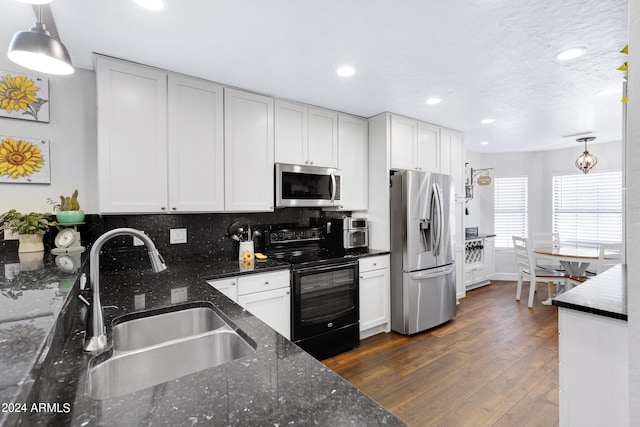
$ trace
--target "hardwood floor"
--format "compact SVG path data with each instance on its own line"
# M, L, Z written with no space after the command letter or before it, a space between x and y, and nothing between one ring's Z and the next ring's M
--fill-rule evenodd
M408 337L396 333L380 334L363 340L358 348L323 361L326 365L411 426L558 426L558 359L557 308L540 304L547 296L547 288L539 284L533 309L527 309L528 286L525 282L522 302L515 302L515 282L493 281L491 285L467 292L467 296L460 301L457 317L446 324L428 331Z

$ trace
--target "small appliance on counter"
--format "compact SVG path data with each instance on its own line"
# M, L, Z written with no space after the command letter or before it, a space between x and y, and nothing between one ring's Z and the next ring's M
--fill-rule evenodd
M366 218L360 218L344 217L342 218L330 218L326 220L325 229L327 244L334 248L346 250L368 248L368 223Z

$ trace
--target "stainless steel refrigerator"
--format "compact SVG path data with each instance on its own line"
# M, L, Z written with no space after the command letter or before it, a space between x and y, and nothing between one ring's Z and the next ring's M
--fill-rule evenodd
M391 330L404 334L413 334L433 327L452 319L457 313L454 237L453 233L455 213L454 184L451 176L433 173L408 171L391 175Z

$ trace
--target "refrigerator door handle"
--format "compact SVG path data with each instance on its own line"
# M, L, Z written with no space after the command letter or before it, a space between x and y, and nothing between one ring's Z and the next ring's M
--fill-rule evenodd
M439 256L440 254L442 238L443 228L443 222L442 201L440 189L436 182L433 185L432 217L434 222L435 228L434 255Z
M419 280L433 278L442 276L447 275L454 271L455 270L455 266L453 266L445 270L440 270L436 272L426 273L417 273L411 274L410 278L413 280Z

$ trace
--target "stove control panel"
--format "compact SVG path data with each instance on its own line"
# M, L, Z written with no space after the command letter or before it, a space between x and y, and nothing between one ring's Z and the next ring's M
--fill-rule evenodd
M320 240L322 237L322 232L320 228L300 228L298 229L292 229L270 230L267 235L268 241L270 243L283 243L290 242L313 241Z

